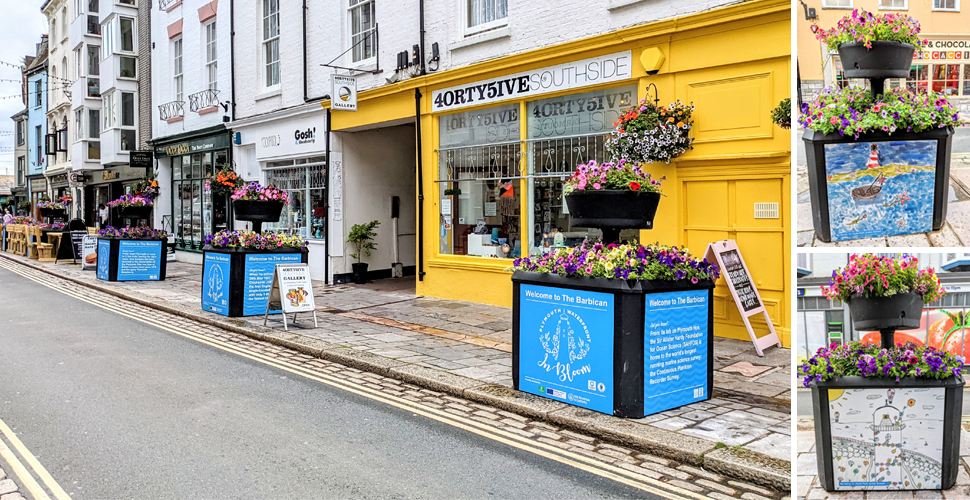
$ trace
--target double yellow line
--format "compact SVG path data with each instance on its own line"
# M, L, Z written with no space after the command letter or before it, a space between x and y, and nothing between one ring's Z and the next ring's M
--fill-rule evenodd
M20 481L31 497L35 500L51 500L51 498L13 451L7 445L3 438L19 453L52 494L55 500L70 500L70 496L66 493L47 471L23 444L8 426L0 419L0 458L10 465L12 472Z
M23 272L20 267L0 257L0 266L19 275L79 300L128 318L183 337L290 373L425 417L534 454L662 497L676 500L687 499L706 500L706 496L579 454L521 436L466 418L429 407L373 389L349 383L337 377L306 368L291 362L271 357L216 339L211 339L185 329L140 315L135 315L119 307L99 302L52 282L52 277L37 278L30 273Z

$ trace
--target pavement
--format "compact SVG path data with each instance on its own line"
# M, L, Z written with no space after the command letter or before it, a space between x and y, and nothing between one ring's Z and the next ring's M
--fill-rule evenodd
M812 418L799 418L797 423L796 446L797 453L796 466L796 495L799 500L823 500L827 499L864 500L954 499L970 499L970 475L967 470L970 465L970 435L968 427L970 423L964 422L964 432L961 432L960 457L960 468L954 488L942 491L927 490L914 492L910 491L848 492L830 493L821 488L817 474L814 423Z
M712 399L639 419L621 419L511 390L511 309L500 307L416 296L405 280L385 281L366 286L343 285L327 287L314 282L319 328L304 319L284 333L281 320L275 319L263 328L261 318L228 318L200 310L201 266L170 262L166 281L113 283L98 281L92 271L85 272L70 263L41 263L3 252L1 257L138 304L282 346L331 361L461 397L544 422L579 431L607 441L672 460L703 465L708 471L784 491L791 487L791 350L771 348L763 358L756 355L750 342L715 338L715 385Z
M24 496L22 496L19 490L20 486L14 481L12 477L8 477L4 467L0 466L0 500L24 500ZM7 465L5 469L9 470L11 466Z

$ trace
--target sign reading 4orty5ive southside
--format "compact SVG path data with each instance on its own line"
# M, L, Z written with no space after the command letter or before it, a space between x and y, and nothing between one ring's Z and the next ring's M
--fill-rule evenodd
M520 290L519 390L613 415L614 402L613 371L614 347L614 296L610 294L522 284Z
M437 112L549 93L628 79L632 77L632 51L625 51L568 63L494 78L432 92L433 110Z

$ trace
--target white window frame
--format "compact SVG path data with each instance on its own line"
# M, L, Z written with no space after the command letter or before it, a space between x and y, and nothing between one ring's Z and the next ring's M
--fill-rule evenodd
M88 123L88 127L86 127L87 137L86 135L86 140L93 141L99 141L100 139L101 130L100 126L103 125L102 120L101 110L97 108L85 108L86 112L85 117ZM90 128L92 113L98 113L97 120L99 127L96 135Z
M903 11L908 10L908 0L902 0L904 6L900 7L883 7L881 4L883 0L877 0L877 10L894 10ZM897 0L890 0L894 2Z
M461 5L463 34L466 37L478 34L498 28L504 27L508 25L508 1L506 4L506 17L492 21L472 26L470 24L470 3L476 0L461 0Z
M138 97L136 92L132 91L120 91L116 91L119 95L117 106L117 124L118 128L136 130L138 123ZM132 125L125 125L123 118L123 94L131 94L132 98Z
M86 60L86 47L84 44L80 44L77 48L74 49L76 74L78 79L86 77L86 70L85 66Z
M184 102L184 46L182 37L177 37L172 42L173 83L173 89L175 97L175 101Z
M86 110L83 106L74 110L75 114L75 138L74 143L78 142L84 139L84 131L85 129L84 124L85 118L87 115Z
M85 12L86 4L88 0L75 0L75 19L81 17Z
M112 30L114 17L100 24L101 26L102 41L101 50L101 60L102 62L106 60L114 53L115 35Z
M116 128L115 103L115 91L114 90L102 94L102 110L101 108L102 121L101 134L102 134L109 130Z
M932 11L949 12L960 12L960 0L954 0L954 8L935 7L938 0L933 0L933 4ZM939 0L942 5L947 0Z
M203 48L205 55L205 65L206 71L207 89L212 90L218 90L218 38L217 25L215 20L203 25Z
M118 62L117 73L117 78L121 80L138 80L138 72L137 57L130 55L119 55L117 58ZM121 76L121 67L123 59L130 59L134 61L134 76Z
M822 0L822 5L821 5L823 9L846 9L850 10L854 8L854 0L849 0L849 6L832 6L826 4L831 0ZM833 0L837 2L840 0Z
M260 49L260 86L266 91L276 90L280 88L281 73L280 42L280 10L281 0L261 0ZM271 62L267 60L267 47L275 42L277 55L276 60ZM271 37L267 31L267 22L275 17L276 27L276 35ZM276 69L275 76L277 81L273 82L269 81L270 71L271 65L275 65ZM267 8L275 1L276 3L276 11L271 13L267 13Z
M373 26L369 29L373 33L376 22L376 0L357 0L357 4L351 5L351 0L347 0L347 11L348 33L349 37L348 46L350 49L347 55L350 65L355 66L362 66L367 65L376 61L376 55L378 48L374 42L373 37L371 37L371 45L375 53L370 57L358 60L354 60L355 54L354 39L357 34L354 31L353 12L365 8L371 8L371 20ZM365 41L361 46L367 45Z
M136 18L125 16L118 16L113 19L117 20L113 23L117 28L117 37L118 42L117 53L133 55L137 54L138 48L138 27ZM127 20L131 21L132 30L131 37L131 50L124 50L122 47L122 37L121 24L122 20Z
M124 6L131 8L137 8L138 6L138 1L136 0L131 0L131 3L125 3L119 0L115 0L114 4Z

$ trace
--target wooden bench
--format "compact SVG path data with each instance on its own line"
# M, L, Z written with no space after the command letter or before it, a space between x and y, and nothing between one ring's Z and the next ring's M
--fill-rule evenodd
M51 232L47 232L47 241L49 242L38 244L39 262L56 262L57 252L61 243L63 233Z

